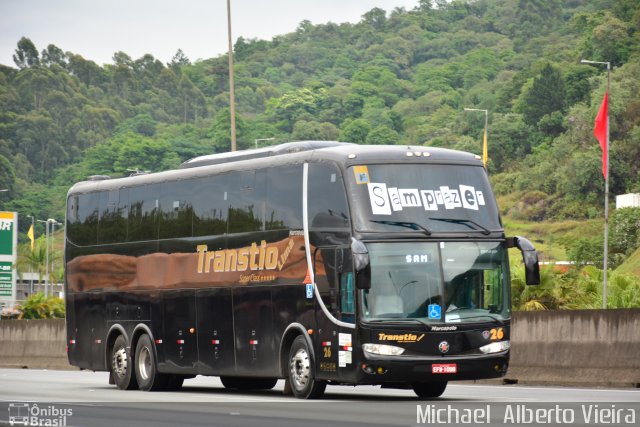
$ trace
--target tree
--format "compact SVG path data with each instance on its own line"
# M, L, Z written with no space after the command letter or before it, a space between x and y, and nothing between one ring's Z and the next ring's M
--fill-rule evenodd
M182 49L178 49L176 53L172 58L170 62L166 65L174 69L180 69L181 67L190 65L191 63L189 59L184 53Z
M376 7L362 15L362 21L367 24L372 26L375 30L382 30L385 24L386 20L386 11L380 8Z
M525 123L536 126L542 117L557 111L563 112L565 107L565 100L566 94L563 79L559 70L547 63L538 76L534 78L531 86L523 88L523 92L519 101L518 109L523 115Z
M376 145L393 145L397 143L399 139L399 135L396 131L385 125L381 125L376 127L367 135L366 142L367 144Z
M14 62L20 69L24 69L30 67L36 66L40 64L39 54L33 42L29 38L23 37L17 42L17 48L13 57Z
M368 135L371 130L371 127L368 121L362 118L350 121L345 125L343 129L340 137L341 141L347 142L351 142L359 144L365 144Z
M292 140L325 140L332 141L338 139L339 131L335 125L326 122L322 123L314 121L306 121L302 120L295 123L292 133Z
M63 68L66 68L67 62L67 57L65 53L59 48L53 44L49 44L46 49L42 50L42 64L46 66L57 65Z
M13 166L9 160L4 156L0 154L0 189L5 189L9 191L5 192L0 192L0 200L6 200L13 197L15 182L16 179Z

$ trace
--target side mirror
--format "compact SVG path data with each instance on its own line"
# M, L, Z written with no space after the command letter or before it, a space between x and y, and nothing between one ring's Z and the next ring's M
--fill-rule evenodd
M351 249L356 277L355 285L357 289L362 289L366 290L371 288L371 280L370 261L368 251L363 242L352 238Z
M507 238L507 247L510 248L516 247L521 251L525 268L525 280L527 285L540 285L540 275L537 251L529 240L520 236L510 238Z

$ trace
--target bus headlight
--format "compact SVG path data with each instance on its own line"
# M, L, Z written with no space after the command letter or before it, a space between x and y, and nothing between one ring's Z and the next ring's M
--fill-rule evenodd
M493 342L489 344L483 346L478 349L483 353L486 354L496 353L508 350L510 347L510 341L502 341L498 342Z
M372 354L381 355L390 355L395 356L403 354L405 350L404 348L383 344L366 343L362 345L364 351Z

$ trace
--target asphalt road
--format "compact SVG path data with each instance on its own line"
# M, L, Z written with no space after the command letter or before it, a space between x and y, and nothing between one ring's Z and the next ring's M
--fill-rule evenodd
M274 390L255 392L227 391L216 377L198 377L187 381L180 392L161 392L121 391L108 384L108 374L103 372L0 369L0 425L8 425L11 418L15 425L28 419L31 424L75 426L263 426L267 427L320 426L354 426L387 425L392 426L439 425L524 425L530 416L539 416L532 424L561 425L640 425L640 389L591 389L451 384L440 399L429 401L418 400L411 390L393 390L367 386L351 387L329 385L323 399L315 401L302 401L282 394L284 382L280 380Z

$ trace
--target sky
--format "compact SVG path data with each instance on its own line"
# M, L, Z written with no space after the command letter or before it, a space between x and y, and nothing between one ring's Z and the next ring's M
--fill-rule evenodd
M148 53L166 64L180 48L192 62L217 56L228 50L227 22L227 0L111 0L107 1L85 0L0 0L0 64L15 67L12 57L20 37L27 36L40 52L52 43L66 52L70 51L102 65L111 63L114 52L123 51L133 59L137 59ZM304 19L314 24L358 22L363 14L377 6L389 12L398 7L413 9L419 0L231 0L232 37L235 42L239 37L270 40L273 36L293 32Z

